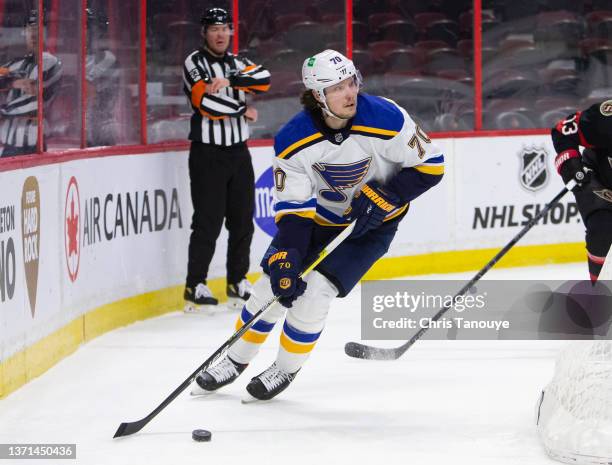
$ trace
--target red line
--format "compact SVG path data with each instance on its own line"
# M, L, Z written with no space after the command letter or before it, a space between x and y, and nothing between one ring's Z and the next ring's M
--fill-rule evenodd
M80 14L81 20L81 33L80 37L81 41L81 55L80 59L81 63L80 75L81 87L81 121L80 144L81 148L85 148L87 145L86 128L87 94L86 67L87 51L87 20L86 16L87 0L81 0L81 10Z
M474 20L473 25L474 69L474 81L475 85L474 92L474 111L474 124L475 130L481 130L483 125L482 116L482 110L483 106L482 101L483 96L482 91L482 0L474 0Z
M146 145L148 140L147 133L147 65L146 42L147 13L146 4L146 0L140 0L140 63L139 96L140 118L141 145Z
M258 147L273 146L274 144L274 140L272 139L258 139L256 140L248 140L248 146L251 147Z
M232 11L233 33L233 44L232 49L234 54L238 54L239 50L239 0L233 0L232 5Z
M59 23L58 18L60 17L59 8L59 0L53 0L49 14L50 14L49 29L49 33L47 39L47 48L50 53L54 54L57 52L58 30ZM53 13L51 16L51 11Z
M517 136L550 135L550 129L527 129L505 130L456 131L428 133L428 136L435 139L446 138L477 138L496 137Z
M3 25L5 9L4 0L0 0L0 27L4 26Z
M346 40L346 53L348 58L352 60L353 46L353 26L352 22L353 12L353 0L346 0L345 6Z
M69 149L61 151L45 152L44 155L37 154L14 157L0 158L0 172L10 171L14 170L54 164L83 159L90 159L114 156L137 155L146 155L157 153L184 151L189 151L190 142L184 141L170 141L154 144L146 145L95 147L80 149ZM258 140L248 140L248 147L269 147L273 146L273 139L260 139Z
M189 150L189 142L183 141L170 141L155 144L124 146L96 147L81 149L70 149L62 151L47 152L42 156L37 154L15 157L0 158L0 172L53 164L83 159L88 159L112 156L133 155L145 155L153 153L184 151ZM434 139L447 138L465 138L508 137L512 136L516 137L536 135L549 135L549 129L522 129L520 130L496 130L428 133L428 136ZM248 141L248 147L273 147L273 139L257 139Z
M38 123L37 132L37 153L42 153L44 145L43 136L44 107L43 92L43 70L44 66L43 59L43 37L44 33L43 14L43 0L38 0L37 4L38 12L38 46L37 55L38 65L37 69L38 73L37 103L37 125Z

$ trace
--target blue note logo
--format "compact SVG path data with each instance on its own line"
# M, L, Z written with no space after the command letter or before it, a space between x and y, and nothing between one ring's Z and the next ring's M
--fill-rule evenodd
M255 222L259 228L263 230L267 235L274 236L277 231L274 219L273 196L274 186L273 171L271 166L257 179L255 186L255 212L254 216Z
M357 185L363 180L367 173L371 162L371 158L366 158L359 161L348 164L337 164L317 163L312 167L321 177L329 189L321 189L318 194L326 200L332 202L343 202L347 200L347 195L340 191L349 189Z

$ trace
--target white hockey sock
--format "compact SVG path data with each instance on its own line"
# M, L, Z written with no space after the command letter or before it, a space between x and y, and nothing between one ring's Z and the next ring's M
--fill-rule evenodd
M257 354L261 346L273 328L276 322L284 313L284 308L280 305L274 305L233 345L228 352L231 359L239 363L249 363ZM235 330L237 330L268 302L274 297L271 290L268 275L264 275L255 283L251 296L243 308L241 313L236 322Z
M293 307L288 310L280 339L280 345L276 362L279 368L289 373L294 373L302 367L313 349L324 327L331 302L337 296L338 291L327 278L315 271L306 278L308 285L305 293L294 302Z

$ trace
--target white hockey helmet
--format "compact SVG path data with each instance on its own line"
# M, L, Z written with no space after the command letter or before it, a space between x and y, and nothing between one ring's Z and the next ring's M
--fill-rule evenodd
M303 64L302 71L302 80L306 88L316 92L322 105L324 111L335 116L330 111L326 103L325 88L332 86L350 77L354 76L359 86L361 86L361 76L353 62L342 54L334 50L328 49L306 59Z

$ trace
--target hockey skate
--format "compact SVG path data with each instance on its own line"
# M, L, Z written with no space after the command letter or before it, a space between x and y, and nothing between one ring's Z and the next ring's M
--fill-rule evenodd
M205 395L233 382L246 368L249 364L241 364L234 361L226 354L218 363L197 375L191 393L192 396Z
M245 388L253 399L244 399L242 403L249 403L258 400L270 400L286 389L293 380L297 374L297 370L295 373L288 373L280 369L275 363L263 372L252 379Z
M226 290L228 298L227 306L231 309L236 309L240 310L244 305L250 297L252 290L252 286L250 282L244 277L239 283L235 284L228 284Z
M218 303L218 299L214 298L209 288L204 283L200 283L194 287L185 286L184 297L185 302L184 313L206 313L206 311L215 307Z

